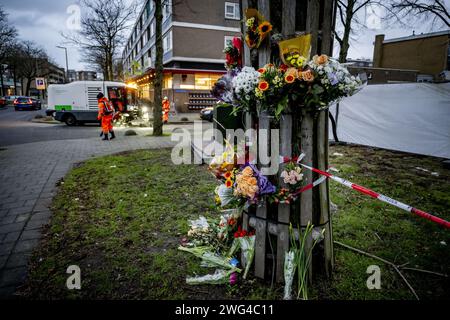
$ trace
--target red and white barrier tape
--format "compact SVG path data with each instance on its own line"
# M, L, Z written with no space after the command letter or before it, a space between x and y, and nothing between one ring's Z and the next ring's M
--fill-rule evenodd
M304 158L304 154L299 157L290 159L286 157L281 157L280 160L284 163L291 161L295 161L296 162L303 167L317 173L321 175L325 178L329 178L347 187L381 201L387 203L396 207L414 214L443 226L450 229L450 222L413 207L391 198L354 183L321 170L299 163Z

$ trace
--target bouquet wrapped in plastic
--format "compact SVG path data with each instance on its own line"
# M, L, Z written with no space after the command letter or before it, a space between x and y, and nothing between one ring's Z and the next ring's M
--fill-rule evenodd
M232 270L227 270L217 269L214 274L210 274L202 276L194 277L187 277L186 279L186 283L191 285L214 284L225 284L230 283L234 281L232 275L236 273Z
M245 40L249 48L258 48L266 37L272 30L272 25L267 21L265 19L256 9L248 8L245 13L246 17L246 22L247 30Z

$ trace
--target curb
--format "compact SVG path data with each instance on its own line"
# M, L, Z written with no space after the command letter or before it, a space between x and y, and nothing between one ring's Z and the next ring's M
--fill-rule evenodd
M37 119L32 119L31 122L36 123L52 124L61 124L61 122L54 120L48 121Z

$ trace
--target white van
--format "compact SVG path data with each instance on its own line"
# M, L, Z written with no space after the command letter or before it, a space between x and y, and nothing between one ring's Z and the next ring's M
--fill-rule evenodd
M98 122L97 118L98 110L98 103L97 96L101 91L113 104L117 111L120 104L124 112L135 107L136 107L136 90L127 86L126 84L121 82L101 81L77 81L66 84L53 84L48 86L48 102L47 113L54 111L55 119L65 123L70 126L76 125L77 123Z

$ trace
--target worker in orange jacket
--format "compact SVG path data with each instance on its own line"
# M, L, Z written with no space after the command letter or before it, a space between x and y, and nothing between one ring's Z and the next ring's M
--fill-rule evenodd
M110 101L105 97L103 93L99 93L97 96L99 109L98 114L98 120L101 120L102 132L101 137L103 134L103 140L106 141L115 138L115 134L113 128L113 123L112 125L114 114L114 108ZM109 134L111 134L111 138L109 138Z
M163 123L168 123L169 117L170 108L170 104L167 96L165 97L164 98L162 104L163 119Z

